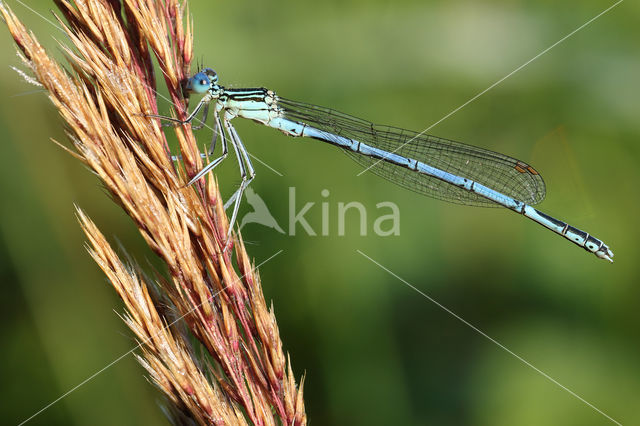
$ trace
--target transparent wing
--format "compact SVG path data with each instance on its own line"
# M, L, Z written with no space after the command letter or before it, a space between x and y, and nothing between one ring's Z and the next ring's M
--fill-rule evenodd
M515 199L534 206L545 198L545 185L541 176L528 164L508 156L474 146L398 128L378 125L330 109L280 98L277 103L282 109L286 118L312 126L324 131L363 142L372 146L416 160L458 176L470 179ZM490 207L499 206L485 198L435 178L386 162L359 154L349 150L344 150L348 155L371 172L413 191L438 199L460 204Z

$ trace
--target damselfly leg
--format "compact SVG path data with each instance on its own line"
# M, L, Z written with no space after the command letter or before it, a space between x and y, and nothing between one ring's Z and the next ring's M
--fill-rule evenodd
M205 103L205 96L198 104L194 110L185 120L181 120L171 117L153 114L146 114L145 117L152 118L157 118L165 121L165 123L161 123L162 127L175 127L189 123L193 121L200 109L204 110L201 118L199 124L192 126L192 130L199 130L206 126L206 121L208 114L210 104L210 100ZM216 146L219 129L221 129L220 122L217 112L215 114L212 140L209 149L207 153L200 153L202 158L213 155ZM182 159L181 155L174 156L171 157L172 161L178 161ZM196 179L189 182L189 185L193 183ZM224 153L223 157L227 155ZM227 152L224 149L223 152Z
M228 153L228 149L226 137L224 131L220 132L216 129L223 129L222 124L218 113L214 112L215 125L214 134L209 153L212 153L215 146L218 133L220 133L221 142L222 148L222 152L220 156L208 164L189 181L185 186L190 186L205 175L216 167L227 157Z
M235 197L234 207L230 221L228 238L230 237L239 209L244 191L255 177L255 171L244 146L240 138L232 124L225 117L224 124L237 157L241 176L241 182L240 186L236 192L232 197ZM226 208L228 203L224 204Z
M229 240L237 217L243 193L255 176L255 171L249 157L248 153L241 140L226 114L222 120L216 110L214 113L214 132L209 154L213 153L215 147L218 134L220 135L222 150L221 155L210 162L191 179L185 186L190 186L218 166L228 156L228 146L227 137L230 140L238 161L241 178L241 184L230 200L225 203L225 210L232 202L234 205L232 215L229 222L229 228L227 238L224 245L226 249ZM188 123L196 116L193 112L186 120L179 120L169 117L157 115L148 115L148 117L161 119L170 121L173 125L180 125ZM176 162L181 156L175 156L171 158ZM204 105L204 115L208 109L208 105ZM195 108L200 109L202 102Z

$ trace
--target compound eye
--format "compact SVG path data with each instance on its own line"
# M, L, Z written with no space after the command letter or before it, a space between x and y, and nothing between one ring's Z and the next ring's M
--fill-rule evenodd
M217 83L218 79L217 73L212 69L210 68L206 68L202 70L202 73L206 74L209 78L212 83Z
M203 72L199 72L193 76L187 81L186 88L189 91L197 93L205 93L209 89L211 85L211 81L208 75Z

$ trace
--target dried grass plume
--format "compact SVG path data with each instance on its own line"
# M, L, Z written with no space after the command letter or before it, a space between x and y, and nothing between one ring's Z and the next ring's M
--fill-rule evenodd
M62 15L57 21L72 44L63 47L70 69L53 60L7 6L0 1L0 10L27 67L44 87L64 120L72 148L65 148L98 175L115 200L133 220L149 246L166 264L168 279L157 273L150 279L137 266L124 264L89 217L78 208L78 217L90 243L90 252L126 305L125 322L136 335L142 349L139 359L157 386L168 397L170 417L175 424L307 424L301 385L296 384L290 362L283 352L273 308L267 310L258 275L240 237L234 236L236 270L233 265L232 250L223 250L229 224L213 177L188 188L183 186L202 166L197 144L189 126L175 128L183 163L173 163L163 131L156 120L145 118L144 113L157 113L155 59L178 118L184 118L186 109L181 84L189 74L192 57L192 34L185 2L177 0L154 1L150 0L54 0Z

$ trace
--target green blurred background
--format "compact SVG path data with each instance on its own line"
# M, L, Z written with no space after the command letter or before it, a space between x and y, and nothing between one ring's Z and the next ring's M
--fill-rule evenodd
M533 164L546 178L548 197L539 208L605 240L616 254L614 265L601 260L510 211L453 205L418 196L372 175L355 176L362 169L333 148L314 141L289 138L253 123L235 122L249 150L283 176L256 162L257 178L252 186L284 229L288 229L289 187L295 187L298 212L307 201L316 203L305 217L320 234L323 202L329 203L329 236L308 236L300 226L292 237L254 223L242 229L257 264L283 250L260 268L266 297L274 302L285 350L290 353L297 378L306 372L305 399L311 424L412 425L601 425L610 421L359 254L360 250L623 424L640 424L639 253L638 217L640 74L638 4L628 0L432 129L430 133L500 151ZM600 1L324 1L215 2L195 0L190 2L195 25L195 55L217 71L224 86L270 87L285 97L333 107L376 122L418 130L426 128L612 4ZM0 126L1 146L0 271L2 275L0 415L8 425L19 423L133 347L132 335L117 316L123 307L84 249L84 239L74 216L74 204L83 207L114 244L119 240L138 261L157 263L128 219L107 197L94 176L47 139L66 141L59 118L44 93L36 93L9 66L21 66L6 30L0 38ZM162 398L129 355L33 420L30 424L166 424L158 405ZM14 1L8 2L47 47L60 56L56 41L65 39L52 25ZM394 201L401 211L400 237L373 236L372 223L379 214L376 203ZM349 214L346 236L337 236L338 202L360 201L369 212L368 236L360 236L358 215ZM239 179L232 159L220 171L223 192L230 195ZM51 20L52 1L30 1L28 5ZM201 131L201 141L208 141L211 132ZM240 217L252 210L245 202Z

